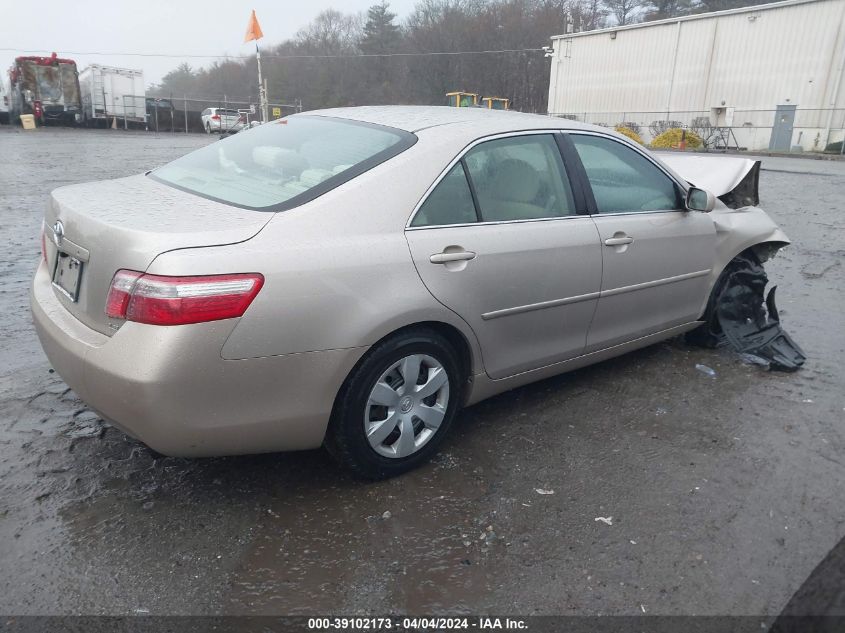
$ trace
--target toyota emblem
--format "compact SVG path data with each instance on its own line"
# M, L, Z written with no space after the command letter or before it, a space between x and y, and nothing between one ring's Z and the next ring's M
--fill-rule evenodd
M60 246L63 240L64 234L64 229L63 225L61 221L56 221L52 228L54 235L54 241L56 246Z

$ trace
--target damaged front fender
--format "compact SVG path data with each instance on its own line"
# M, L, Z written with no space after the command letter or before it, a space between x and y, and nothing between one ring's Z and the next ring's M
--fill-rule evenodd
M755 250L761 261L767 261L779 250L792 242L788 237L768 215L763 209L753 206L736 210L716 209L710 214L716 233L716 270L720 271L739 254L749 249Z
M776 285L765 295L766 284L770 281L758 258L750 251L734 259L720 278L712 299L714 318L706 325L711 329L709 333L716 345L721 339L756 364L783 371L794 371L800 368L806 359L804 352L781 327L780 318L775 302Z
M775 304L776 285L765 295L765 289L768 279L763 266L754 254L748 253L736 258L725 272L714 299L715 316L722 335L737 352L764 359L773 370L794 371L803 365L806 359L804 352L782 328L778 311Z
M789 238L760 207L748 207L737 210L729 210L722 207L711 212L710 217L714 224L716 234L714 262L708 285L708 296L721 274L736 257L749 250L762 262L768 261L776 252L791 243ZM704 302L701 307L701 313L705 310Z
M761 262L767 261L777 251L790 243L789 238L759 206L759 180L761 165L760 161L739 157L663 152L658 154L661 161L679 178L696 187L704 189L714 194L718 199L716 207L710 214L716 233L715 255L708 289L713 289L718 277L733 259L750 248Z
M674 172L693 186L712 192L720 201L710 215L716 232L715 259L710 281L710 299L702 308L704 324L690 339L710 347L726 341L742 354L751 355L758 362L777 370L794 371L801 367L806 359L804 352L782 328L775 302L775 287L764 295L768 279L761 264L791 242L770 217L759 207L759 189L760 161L737 157L694 155L679 153L661 153L660 158Z

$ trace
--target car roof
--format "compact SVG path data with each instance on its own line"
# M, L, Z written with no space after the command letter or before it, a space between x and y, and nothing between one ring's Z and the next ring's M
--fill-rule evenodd
M485 133L492 133L531 129L576 129L593 130L600 129L595 126L567 119L510 111L471 107L427 106L361 106L308 111L295 116L309 115L342 118L396 128L413 133L429 128L447 125L459 125L468 132L474 128L484 129Z

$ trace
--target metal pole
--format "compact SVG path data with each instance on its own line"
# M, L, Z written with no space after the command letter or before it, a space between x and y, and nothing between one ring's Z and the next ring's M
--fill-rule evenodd
M266 91L262 77L260 49L256 39L256 55L258 72L259 90L259 103L261 111L262 123L266 123L269 119L269 114L266 97Z
M185 131L186 135L188 132L188 123L187 102L187 97L188 96L184 95L184 113Z
M837 68L835 64L835 51L831 56L831 62L829 74L836 71L836 78L834 84L832 98L830 102L830 108L824 132L825 141L824 148L830 143L830 135L833 118L837 103L841 84L845 70L845 46L843 46L841 60ZM840 23L837 33L837 37L839 36L845 23L845 18ZM845 145L845 139L843 139L843 145Z
M668 90L666 98L667 119L669 119L669 113L671 110L671 104L673 93L674 83L677 65L679 48L681 33L681 21L676 22L676 34L671 72L668 84Z
M843 144L839 146L839 155L841 156L845 156L845 134L842 135L842 139L840 142ZM845 132L845 121L842 121L842 126L843 130L841 131Z

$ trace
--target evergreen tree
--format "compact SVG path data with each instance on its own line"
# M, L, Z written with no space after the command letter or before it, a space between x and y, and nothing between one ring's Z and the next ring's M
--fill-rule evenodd
M187 62L183 62L175 69L164 76L161 81L159 93L165 95L172 93L175 94L194 94L197 74Z
M393 22L397 15L390 11L388 2L384 0L379 4L373 5L368 9L366 22L363 28L363 37L360 43L361 51L367 54L381 54L394 52L400 40L400 28Z

